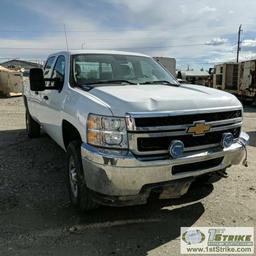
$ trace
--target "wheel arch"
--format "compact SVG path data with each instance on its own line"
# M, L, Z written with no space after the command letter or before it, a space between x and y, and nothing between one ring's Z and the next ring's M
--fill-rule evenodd
M63 143L66 150L70 142L76 140L82 143L82 138L80 133L78 129L72 124L68 121L67 120L63 120L62 123L62 131Z
M24 94L23 96L23 100L24 104L26 110L29 111L28 106L27 98Z

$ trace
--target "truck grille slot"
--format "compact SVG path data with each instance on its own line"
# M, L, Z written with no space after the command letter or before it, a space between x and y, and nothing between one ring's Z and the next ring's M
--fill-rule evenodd
M216 132L207 133L203 136L199 136L185 135L178 136L164 137L138 138L137 143L138 147L138 151L144 152L147 151L164 150L168 150L169 147L172 140L181 140L184 144L185 148L192 147L201 146L211 144L219 144L221 143L223 131L220 131ZM233 129L224 131L225 132L230 132L235 136L233 137L238 138L240 133L240 128L241 127Z
M242 109L233 109L224 111L225 112L193 113L175 116L172 116L173 112L167 113L151 113L143 114L130 113L127 118L128 135L129 147L132 153L138 157L153 156L151 157L161 156L166 157L169 153L169 146L173 140L179 140L183 142L185 147L185 152L204 150L220 147L223 133L232 133L237 142L239 138L242 124ZM188 132L190 128L192 128L192 132ZM206 130L208 126L210 129Z
M236 110L234 111L221 112L209 113L198 114L188 115L176 116L154 117L140 117L135 119L136 128L137 127L146 127L163 126L182 125L187 124L191 124L195 121L203 120L207 122L215 121L232 119L241 117L242 115L242 111L240 110Z
M219 158L204 161L193 163L186 164L174 166L172 168L172 174L174 175L180 173L191 172L196 171L203 170L216 167L222 163L223 159L223 157Z

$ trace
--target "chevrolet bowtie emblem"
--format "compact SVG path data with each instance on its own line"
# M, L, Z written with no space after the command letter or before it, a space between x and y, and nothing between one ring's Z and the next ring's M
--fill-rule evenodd
M192 134L194 136L198 136L203 135L210 130L211 126L206 124L205 125L205 121L196 121L198 122L194 122L193 126L192 126L187 129L187 133L190 134Z

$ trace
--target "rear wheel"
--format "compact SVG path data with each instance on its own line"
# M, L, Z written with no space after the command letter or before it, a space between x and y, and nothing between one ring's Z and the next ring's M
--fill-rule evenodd
M86 184L84 176L82 163L81 158L81 152L80 145L82 144L77 141L73 141L68 145L67 152L67 161L68 177L69 183L70 199L72 204L80 209L80 210L85 211L97 208L98 204L92 200Z
M40 125L34 120L33 119L28 111L26 111L26 128L27 134L29 138L36 138L40 136Z

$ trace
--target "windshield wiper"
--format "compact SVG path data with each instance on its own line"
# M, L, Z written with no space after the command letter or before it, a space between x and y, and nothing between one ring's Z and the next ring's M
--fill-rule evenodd
M139 84L165 84L175 86L179 86L179 84L177 83L172 83L166 80L157 80L153 81L147 81Z
M89 83L84 84L86 85L90 85L105 84L109 84L113 83L113 84L117 83L120 84L124 83L132 85L133 85L137 84L127 80L100 80L102 81L97 81Z
M100 80L102 81L97 81L89 83L86 83L80 86L82 88L87 91L89 91L94 88L97 87L101 87L106 85L104 84L111 84L117 86L123 85L122 86L129 84L130 85L135 85L136 83L131 82L127 80Z

